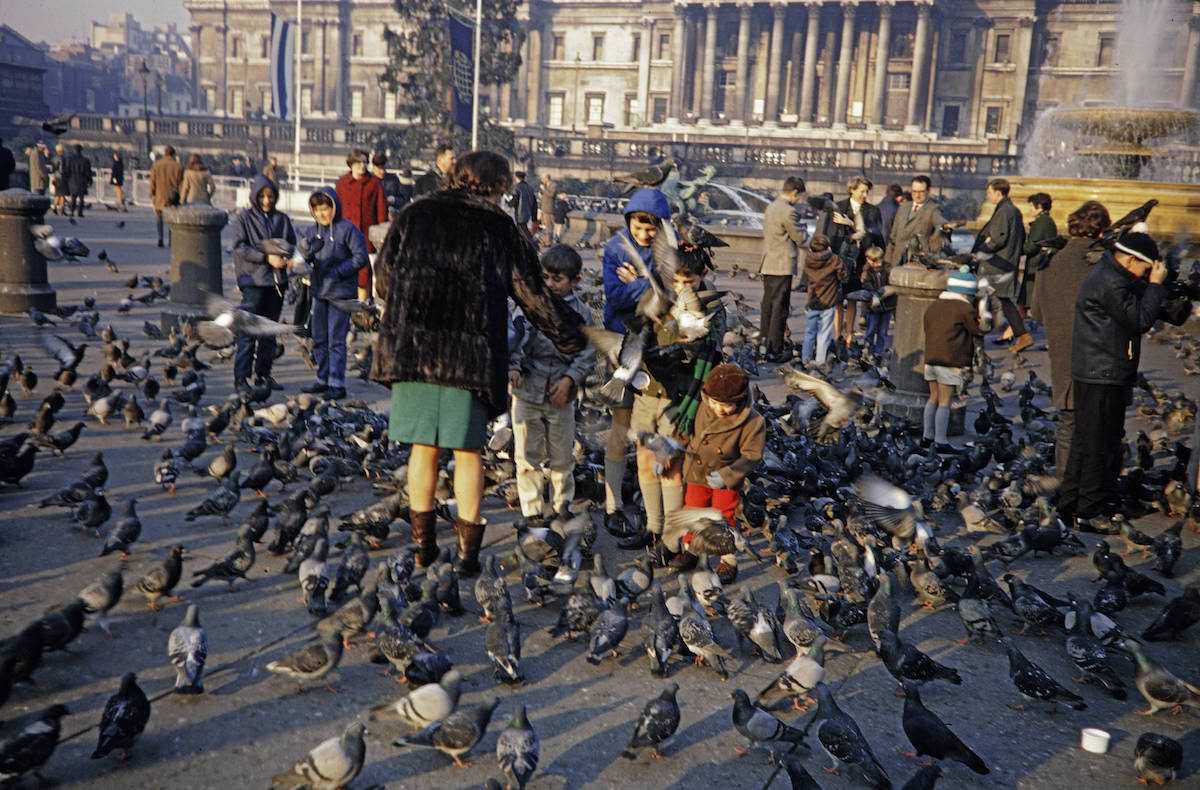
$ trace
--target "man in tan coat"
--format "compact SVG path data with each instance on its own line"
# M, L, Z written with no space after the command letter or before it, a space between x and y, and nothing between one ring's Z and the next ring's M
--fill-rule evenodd
M943 229L948 223L937 206L930 201L931 180L926 176L918 175L912 179L911 188L912 200L899 205L894 219L885 255L885 264L890 267L901 265L906 262L911 250L927 253L935 253L943 247Z
M183 169L176 157L174 147L166 145L162 156L153 164L150 174L150 193L154 209L157 215L158 247L164 247L163 224L163 209L168 206L178 205L180 185L183 177Z
M49 170L46 159L46 149L44 144L40 141L30 149L29 160L30 191L43 196L47 192Z
M783 362L790 358L783 350L784 335L790 312L790 296L793 277L796 273L801 249L807 239L807 233L798 221L795 206L804 196L807 187L801 178L793 176L786 179L779 195L765 210L763 221L763 253L760 267L763 283L763 295L760 326L766 349L768 362Z

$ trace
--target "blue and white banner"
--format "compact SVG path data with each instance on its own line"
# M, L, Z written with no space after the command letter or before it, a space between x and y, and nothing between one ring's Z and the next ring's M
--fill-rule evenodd
M283 119L293 118L296 111L295 61L296 27L294 23L280 18L272 12L271 17L270 67L271 83L271 116Z
M474 27L451 14L449 21L449 30L450 36L453 98L452 116L456 125L469 132L472 128L474 80Z

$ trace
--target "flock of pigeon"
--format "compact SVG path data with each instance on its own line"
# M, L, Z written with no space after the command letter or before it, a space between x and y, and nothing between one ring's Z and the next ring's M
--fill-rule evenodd
M447 548L431 567L420 569L405 529L407 448L387 441L387 417L361 402L278 395L267 384L218 399L207 391L212 368L228 361L236 335L287 332L214 297L209 318L168 330L145 320L142 337L120 336L89 301L53 312L29 311L45 357L5 353L0 369L0 449L0 485L14 488L38 468L68 482L44 495L37 507L66 514L83 536L95 536L100 578L0 642L0 714L37 672L93 625L112 637L109 616L135 590L153 611L178 601L185 580L189 601L165 648L176 677L172 689L149 697L132 672L118 679L96 727L94 757L136 758L137 741L169 694L205 695L205 677L238 669L238 659L210 668L203 587L211 581L231 590L259 583L263 543L273 570L294 577L310 640L264 666L301 690L331 684L346 655L358 650L408 686L404 697L371 707L270 781L277 787L349 787L366 763L368 726L405 728L393 746L433 748L461 766L481 742L500 706L508 717L495 746L498 785L524 788L539 767L539 739L519 688L537 680L521 649L536 611L550 611L554 639L586 642L585 659L603 671L638 672L614 661L624 651L646 655L646 671L663 681L612 752L630 760L668 757L689 692L708 693L729 681L729 728L740 737L739 755L761 749L796 788L820 787L801 756L823 752L830 771L868 788L928 788L960 769L986 776L1005 756L954 733L950 705L925 705L926 684L966 685L960 670L924 654L900 622L908 605L961 623L964 648L1007 656L1013 708L1085 710L1094 695L1127 701L1131 684L1160 721L1200 704L1193 626L1200 618L1200 584L1178 585L1174 573L1183 558L1183 530L1200 528L1200 511L1183 482L1190 451L1178 438L1196 415L1193 401L1143 380L1135 405L1149 427L1132 442L1118 492L1130 517L1159 510L1176 521L1153 537L1122 517L1103 535L1076 535L1054 516L1053 414L1043 408L1050 390L1032 370L997 370L983 354L974 375L984 406L971 426L976 436L954 455L921 449L919 428L874 407L887 373L859 358L813 370L778 369L792 393L776 404L755 389L756 407L768 418L767 448L734 527L710 510L684 510L669 518L663 541L701 556L698 570L667 575L645 552L630 552L619 569L588 502L576 503L577 516L541 524L517 523L512 548L492 548L477 580L458 579ZM75 468L73 447L93 418L100 427L117 421L157 450L142 479L173 496L179 483L199 475L212 483L184 517L227 532L230 543L219 559L196 563L179 544L142 576L122 572L142 533L137 496L111 503L104 452ZM837 651L888 671L903 701L899 721L916 757L930 760L903 784L838 697L840 685L826 675L826 653ZM20 730L0 729L0 782L36 774L51 762L69 706L53 705ZM577 438L577 490L583 499L602 500L604 411L585 393ZM1138 733L1135 773L1143 781L1170 782L1184 763L1178 723ZM1045 556L1090 554L1097 581L1091 593L1034 587L1027 575ZM479 619L492 679L464 673L466 658L436 644L435 629L469 615ZM495 423L485 453L488 494L512 506L516 501L510 425ZM757 332L740 299L727 299L726 354L752 367ZM1042 667L1027 656L1033 639L1060 646L1076 677ZM157 278L132 277L126 311L166 295L170 287ZM725 587L707 560L729 554L750 555L740 583ZM360 371L369 367L371 312L355 314L355 355ZM465 686L491 682L508 690L479 705L459 705ZM1140 633L1129 629L1127 616L1151 599L1162 611ZM340 495L369 486L378 499L350 513L337 506ZM632 468L626 487L633 529L644 530ZM444 471L438 513L452 520L455 502ZM760 661L769 666L770 682L743 686ZM678 447L645 435L640 441L669 457ZM1003 398L1015 391L1018 415L1006 416ZM598 371L589 389L607 387L610 371ZM594 281L584 295L594 307L601 297ZM1149 566L1133 566L1132 553L1154 558ZM816 708L804 722L784 712ZM661 309L683 323L682 310Z

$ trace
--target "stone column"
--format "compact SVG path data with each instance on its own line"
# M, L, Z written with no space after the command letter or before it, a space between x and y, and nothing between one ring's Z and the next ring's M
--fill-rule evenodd
M837 71L833 118L833 128L845 129L848 109L850 76L857 0L842 0L843 19L840 48Z
M781 89L780 78L781 74L785 23L787 6L777 2L771 5L772 14L770 46L767 75L767 90L764 114L764 125L771 127L777 126L779 111L779 101Z
M191 60L191 92L193 108L199 108L201 104L202 89L200 83L200 55L202 44L202 25L190 25L189 29L191 50L193 54ZM206 112L212 112L212 108L205 108Z
M528 89L526 100L526 122L531 125L538 125L542 122L540 116L541 94L542 55L541 48L541 31L537 23L531 19L528 37L529 44Z
M1020 138L1032 55L1034 18L1030 16L1018 17L1013 44L1014 48L1014 63L1016 71L1016 78L1011 108L1006 119L1009 131L1008 136L1012 146ZM933 89L932 77L929 88Z
M170 276L171 286L170 301L176 305L196 306L203 303L204 291L222 294L222 263L221 232L229 217L225 211L206 205L197 204L164 209L164 218L170 228L171 250Z
M803 128L811 128L814 117L814 93L819 40L820 14L820 5L815 2L809 2L807 9L807 23L803 73L798 111L799 115L799 126Z
M218 93L216 111L223 116L227 115L228 91L228 28L223 24L215 27L220 44L220 68L221 78Z
M893 341L894 363L888 366L889 375L897 390L881 399L884 411L911 420L918 425L922 423L924 406L928 399L928 386L924 379L924 314L929 305L936 301L944 289L949 272L940 270L928 270L920 266L905 265L892 269L888 283L895 288L898 296ZM963 432L965 408L953 400L949 432L953 436Z
M56 308L56 293L48 282L46 259L36 250L30 229L32 225L43 223L45 213L52 203L49 197L34 194L26 190L13 188L0 192L0 313L20 313L28 311L31 307L46 311Z
M684 101L684 83L686 71L686 6L678 1L674 6L674 27L672 37L672 87L668 123L673 125L678 124L683 114L682 110Z
M704 40L702 19L693 14L689 22L691 31L689 35L693 51L689 65L690 83L690 96L689 109L692 115L697 118L700 116L701 98L703 91ZM703 9L699 9L701 18L703 15Z
M785 101L785 112L790 115L798 114L800 88L803 54L803 35L797 22L797 15L793 15L793 29L791 39L789 71L789 87Z
M1183 78L1179 102L1182 107L1191 108L1194 104L1198 67L1200 67L1200 17L1194 14L1189 20L1189 32Z
M513 87L511 83L504 83L497 87L500 92L499 103L499 119L507 121L512 119L512 109L511 104Z
M907 110L905 132L921 132L920 120L923 114L922 91L927 63L931 4L922 0L917 5L917 21Z
M713 118L713 107L715 72L715 63L718 3L710 2L705 4L705 31L704 54L702 69L702 93L700 99L700 122L711 122Z
M743 3L738 5L739 21L737 44L737 54L733 113L731 113L733 126L742 125L747 117L749 69L749 55L751 24L751 19L753 7L750 3Z
M642 18L641 44L639 54L638 83L638 100L641 116L641 127L648 127L651 123L651 116L649 102L650 65L653 42L653 17L646 16Z
M313 110L323 113L328 111L329 103L328 67L326 51L327 23L323 19L317 21L310 36L315 37L316 45L316 53L315 68L313 76L314 84L313 90L314 102ZM299 86L295 89L299 92L303 88Z
M883 127L885 116L887 80L887 69L890 52L891 22L894 0L879 0L878 7L880 17L879 21L874 80L874 88L869 126L873 129L879 129Z

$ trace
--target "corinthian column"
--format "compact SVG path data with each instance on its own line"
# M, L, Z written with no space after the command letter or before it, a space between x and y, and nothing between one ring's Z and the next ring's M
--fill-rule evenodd
M539 22L531 19L528 40L529 61L528 68L528 90L526 98L526 122L531 125L537 125L541 123L540 113L542 61L541 42L541 30L539 26Z
M843 22L842 26L840 50L837 72L833 119L833 128L846 128L846 119L848 110L849 86L857 0L842 0Z
M638 100L641 116L640 127L648 127L651 123L651 114L649 106L649 93L651 50L653 43L653 19L649 17L642 17L642 23L641 44L639 53L638 76Z
M779 112L780 82L781 75L786 6L780 2L772 3L772 24L768 65L766 104L764 115L765 126L776 126Z
M684 92L684 83L686 67L686 4L677 1L674 6L674 27L672 37L672 84L668 123L673 125L678 123L683 114Z
M879 21L874 80L874 88L871 113L868 127L876 129L881 128L884 122L886 102L887 68L890 53L891 21L894 0L879 0L878 6L880 17Z
M751 3L742 3L738 5L739 17L739 23L737 43L737 54L734 99L734 108L731 114L733 125L741 125L745 121L748 91L749 71L749 57L751 18L753 7Z
M907 110L905 131L914 132L921 132L921 118L923 117L922 88L925 82L925 73L927 63L931 1L921 0L916 8L918 13Z
M705 6L705 30L704 53L701 78L702 93L700 99L700 122L710 122L713 118L713 104L715 73L715 60L718 2L707 2Z
M809 0L807 8L806 33L803 73L798 111L799 115L799 126L806 128L811 127L814 119L814 93L819 42L820 12L819 0Z
M1195 14L1200 11L1200 6L1189 20L1189 30L1183 80L1181 85L1180 104L1185 108L1190 108L1194 106L1198 67L1200 63L1200 16Z

